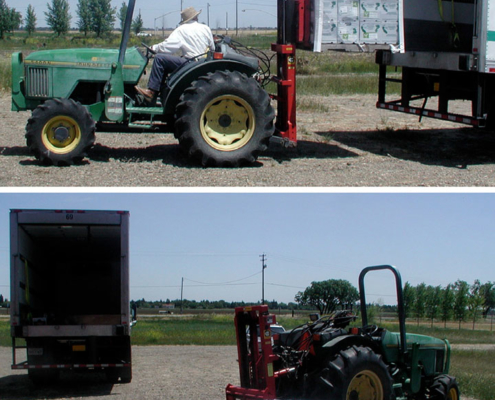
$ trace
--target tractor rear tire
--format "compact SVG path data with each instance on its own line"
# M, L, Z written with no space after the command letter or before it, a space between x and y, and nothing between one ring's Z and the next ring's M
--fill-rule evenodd
M261 152L267 148L274 131L274 111L271 105L269 96L261 87L256 80L236 71L218 71L201 77L185 90L176 109L175 136L189 157L199 160L203 166L237 167L243 164L253 163Z
M26 134L27 146L37 159L46 164L61 165L71 165L79 162L87 155L87 151L93 146L95 139L95 123L87 109L80 104L71 99L51 99L40 105L34 110L26 126Z
M393 399L393 382L387 367L381 356L372 351L369 347L353 346L344 350L329 358L326 369L321 374L320 379L325 389L324 398L334 400L389 400Z
M458 385L456 380L454 377L447 375L439 375L433 382L430 388L430 395L429 400L460 400Z

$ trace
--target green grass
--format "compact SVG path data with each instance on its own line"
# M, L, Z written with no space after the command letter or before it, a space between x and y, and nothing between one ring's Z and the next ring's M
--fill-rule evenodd
M3 90L10 91L12 82L11 65L11 61L10 57L0 57L0 90Z
M378 66L375 62L373 53L356 53L331 51L327 51L320 53L316 53L305 51L297 51L297 70L299 75L332 74L347 74L378 73Z
M450 374L455 376L458 382L461 394L461 398L472 397L478 400L493 400L495 391L495 363L493 362L495 355L495 350L486 350L482 351L470 350L453 350Z
M377 92L378 84L378 77L374 75L346 74L345 75L339 74L327 74L329 75L309 76L300 76L296 81L296 91L298 95L317 95L324 96L350 94L368 94Z
M417 326L413 324L408 324L406 327L406 332L413 333L448 339L451 344L495 344L495 332L484 330L457 329L436 327L431 328L426 326ZM391 331L398 331L400 327L396 324L389 324L385 323L380 325Z
M212 315L203 314L198 316L188 316L184 317L174 316L159 318L148 317L139 319L139 322L133 327L132 336L132 343L135 345L158 345L162 344L175 345L235 345L236 343L234 324L232 314ZM290 329L305 322L307 320L299 319L294 319L290 317L280 317L278 323L282 324L286 329Z
M0 323L0 346L4 347L5 346L11 346L12 344L10 333L10 320L1 318Z
M132 334L132 343L136 345L155 345L159 344L180 345L231 345L236 343L235 337L235 333L231 316L221 315L214 315L212 316L206 316L178 318L173 317L165 318L142 318L133 329Z
M271 48L271 44L276 42L276 33L271 34L263 35L252 35L254 34L243 35L238 38L236 37L233 38L234 40L243 44L244 46L251 47L258 49L267 50Z
M374 61L374 54L368 53L352 53L329 51L318 53L306 51L298 51L296 55L297 75L297 94L302 96L309 95L325 96L351 94L376 94L378 86L378 67ZM60 38L49 32L36 32L31 38L24 32L18 32L0 41L3 56L0 65L0 90L10 90L11 84L10 55L13 51L22 51L27 53L41 49L50 49L88 47L101 47L118 48L120 41L120 33L116 32L104 38L96 38L91 34L86 37L78 32L72 32ZM276 40L276 34L248 34L233 38L242 44L266 51L271 55L270 47ZM143 40L150 44L158 41L157 37L143 38L131 36L129 46L139 45ZM388 93L399 93L399 84L389 84ZM272 58L271 73L275 72L276 59ZM276 91L273 84L266 89L270 94ZM323 113L328 110L317 108Z

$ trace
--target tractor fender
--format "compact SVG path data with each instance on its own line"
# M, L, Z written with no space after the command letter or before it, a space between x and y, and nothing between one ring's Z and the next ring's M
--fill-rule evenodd
M164 110L164 114L169 116L174 114L177 105L183 92L196 80L200 77L219 71L238 71L247 75L250 76L256 73L258 71L246 63L235 60L222 59L217 60L210 60L194 62L185 66L184 72L180 71L169 80L169 89L163 104Z
M343 350L353 346L369 347L375 352L381 354L380 347L370 338L365 336L348 334L341 336L335 338L326 343L322 346L322 350L328 353L337 353Z

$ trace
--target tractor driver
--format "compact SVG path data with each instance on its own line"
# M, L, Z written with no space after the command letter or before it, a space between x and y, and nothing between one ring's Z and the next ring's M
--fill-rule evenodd
M152 67L148 84L148 89L144 89L138 86L135 86L136 91L142 95L147 102L154 103L161 88L164 77L178 68L189 60L204 54L210 49L214 50L215 45L212 33L209 27L198 22L198 16L202 11L197 11L192 7L188 7L181 12L181 21L179 26L170 35L167 39L160 43L152 46L152 49L157 52ZM182 58L173 54L181 50Z

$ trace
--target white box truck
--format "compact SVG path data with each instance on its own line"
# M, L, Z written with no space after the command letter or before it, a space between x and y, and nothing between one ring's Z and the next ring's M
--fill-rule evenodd
M132 375L130 333L134 318L130 309L129 278L129 213L125 211L39 210L23 210L10 211L11 315L11 328L13 361L11 369L26 369L33 382L45 382L57 378L61 369L87 369L104 370L109 381L127 383L131 381ZM27 359L19 362L25 348Z
M495 102L495 0L476 1L472 0L433 1L429 0L399 0L399 44L394 50L377 52L377 62L380 66L379 81L379 93L377 107L402 112L462 123L482 128L494 129ZM388 82L398 82L400 86L400 96L395 95L392 100L386 98ZM452 107L449 103L454 100L463 100L469 102L467 109L457 114L451 112ZM399 77L386 73L400 71Z

